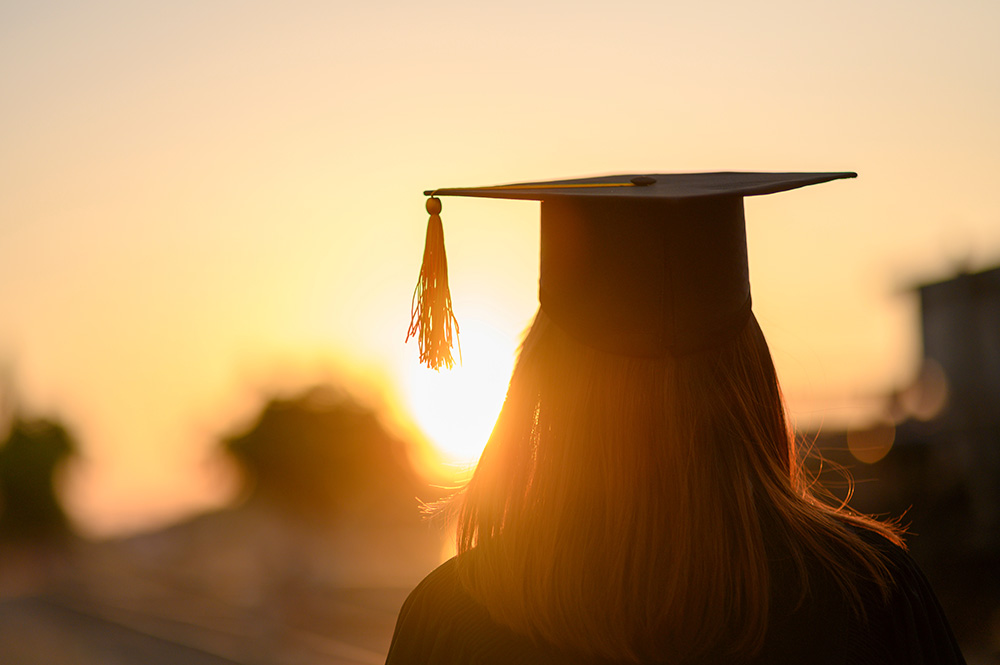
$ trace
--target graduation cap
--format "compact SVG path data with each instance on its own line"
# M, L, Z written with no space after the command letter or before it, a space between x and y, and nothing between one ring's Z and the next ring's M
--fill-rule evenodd
M451 306L438 196L460 196L541 201L540 307L556 325L584 344L612 354L650 358L690 353L718 346L735 336L749 320L751 304L743 203L743 197L775 193L857 175L850 172L808 173L715 172L705 173L619 175L485 187L451 188L425 191L430 218L421 273L414 295L407 340L414 335L419 341L421 361L433 368L454 366L450 350L459 328Z

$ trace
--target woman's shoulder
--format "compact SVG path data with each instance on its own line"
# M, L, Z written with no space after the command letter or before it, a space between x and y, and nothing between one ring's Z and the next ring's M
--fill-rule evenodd
M869 656L880 651L879 662L926 664L948 664L965 662L939 601L922 569L901 543L895 541L876 527L870 528L864 525L852 524L848 527L881 557L889 575L889 586L885 592L874 584L862 588L866 617L851 624L848 639L857 644L870 645Z
M459 562L456 556L443 563L423 578L407 597L400 609L390 651L390 657L394 650L412 643L418 637L426 634L439 625L447 625L452 618L463 617L465 622L469 622L471 616L477 615L481 609L468 593L460 581L458 570Z
M458 574L458 557L452 557L427 574L411 592L402 606L405 611L409 606L426 604L428 602L447 600L457 601L462 600L462 594L456 593L462 589Z
M522 636L516 634L495 622L484 607L473 598L463 584L459 572L462 555L448 560L426 576L409 595L401 608L386 661L386 665L432 663L436 665L463 664L491 665L495 663L513 664L560 663L558 655Z
M844 527L865 544L871 556L879 559L886 572L886 586L864 579L864 572L859 570L851 595L818 558L807 562L808 583L805 597L800 597L788 580L799 573L787 559L780 558L773 562L774 605L764 649L755 663L850 663L858 665L929 664L960 664L964 661L943 611L923 572L904 547L876 525L844 521Z
M939 601L922 569L904 548L890 541L880 534L869 532L861 535L880 552L884 555L892 578L892 585L879 617L882 626L891 636L894 649L900 662L913 663L965 663L964 659Z

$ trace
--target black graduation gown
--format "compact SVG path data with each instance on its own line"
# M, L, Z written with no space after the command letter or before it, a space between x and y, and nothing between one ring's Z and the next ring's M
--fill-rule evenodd
M921 570L902 549L883 541L880 547L888 556L896 585L887 605L875 591L865 602L869 619L864 623L855 618L834 588L823 582L824 575L816 575L817 585L811 576L811 593L803 605L793 612L778 612L771 620L764 648L752 662L756 665L894 665L946 665L966 663L937 600ZM456 559L451 559L429 574L406 599L400 612L385 665L546 665L581 664L581 658L546 645L539 645L492 621L485 609L471 598L458 579ZM728 663L732 660L721 659L712 662Z

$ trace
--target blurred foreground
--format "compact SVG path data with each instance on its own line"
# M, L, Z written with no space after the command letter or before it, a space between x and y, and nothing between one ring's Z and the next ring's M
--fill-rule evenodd
M240 506L207 514L153 533L98 543L83 541L70 533L59 511L44 534L20 529L0 532L0 654L5 665L51 664L232 663L370 664L383 662L399 607L410 589L441 560L442 532L419 517L417 497L434 499L411 470L404 445L384 431L375 415L334 390L321 387L289 400L272 400L249 430L224 440L223 447L237 462L246 478L246 494ZM35 493L51 495L51 478ZM42 465L51 476L53 463Z
M207 515L158 533L108 543L77 543L63 552L5 549L0 606L0 652L6 665L53 663L96 664L123 663L366 664L383 662L397 612L408 591L439 560L440 543L423 523L392 526L345 522L326 531L289 524L281 515L264 509L246 508Z

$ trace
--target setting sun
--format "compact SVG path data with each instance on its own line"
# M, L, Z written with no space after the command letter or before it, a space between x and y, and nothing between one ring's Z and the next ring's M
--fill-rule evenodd
M473 465L478 459L489 436L503 402L514 359L515 340L509 339L500 331L479 319L466 319L461 322L462 363L451 370L435 371L414 363L406 378L405 400L418 426L434 445L445 463L461 467Z

